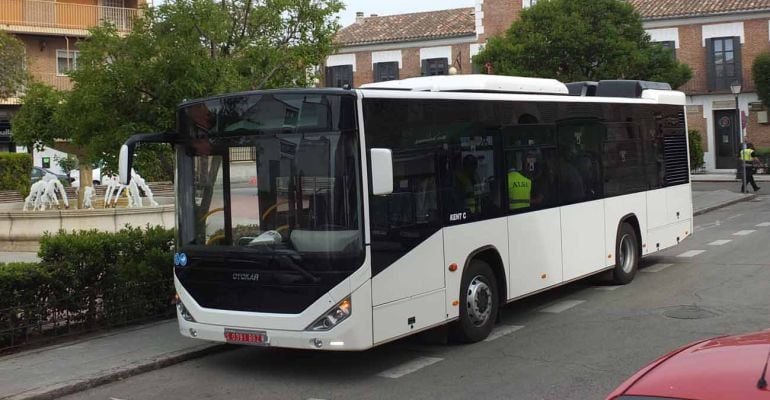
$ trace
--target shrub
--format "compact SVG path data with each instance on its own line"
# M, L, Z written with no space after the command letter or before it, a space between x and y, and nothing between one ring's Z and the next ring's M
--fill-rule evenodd
M59 288L56 292L63 295L59 302L63 311L80 316L79 321L91 325L104 321L110 324L154 315L168 307L173 291L171 262L173 251L173 231L159 227L137 228L127 226L123 230L112 234L92 230L68 233L60 232L56 235L46 234L41 241L40 258Z
M86 330L122 324L145 319L171 315L173 311L170 301L174 292L172 275L173 231L158 227L136 228L128 226L117 233L107 233L95 231L63 232L45 235L40 242L40 263L0 264L0 350L30 337L53 336L61 331Z
M0 153L0 190L15 190L19 192L24 196L28 195L31 182L30 174L33 164L31 155L26 153Z
M700 169L704 164L704 153L702 145L702 139L699 131L694 129L690 129L688 133L689 146L690 154L690 167L692 171Z
M51 277L36 263L10 263L8 264L0 264L0 346L4 343L13 343L28 335L30 330L34 329L45 317L46 301L51 291Z

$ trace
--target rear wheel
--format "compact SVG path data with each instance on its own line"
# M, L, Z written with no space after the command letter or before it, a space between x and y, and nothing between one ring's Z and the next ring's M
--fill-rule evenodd
M460 293L460 312L459 319L451 326L450 337L455 341L466 343L478 342L486 338L490 333L494 325L497 315L499 304L498 290L495 277L490 266L485 261L473 259L463 275Z
M617 284L627 284L633 280L638 269L639 260L641 256L639 241L635 230L630 224L623 222L619 228L616 240L616 265L613 271L613 282Z

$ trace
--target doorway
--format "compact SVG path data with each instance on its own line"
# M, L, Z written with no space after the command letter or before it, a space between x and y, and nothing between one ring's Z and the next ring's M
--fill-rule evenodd
M736 114L735 110L716 110L714 113L714 127L716 154L716 169L735 169L738 156L738 148L739 142L736 130Z

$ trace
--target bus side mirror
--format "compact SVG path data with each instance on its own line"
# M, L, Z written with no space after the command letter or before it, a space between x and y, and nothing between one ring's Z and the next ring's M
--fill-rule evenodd
M135 143L128 144L122 144L119 155L119 180L121 184L126 185L130 182L131 175L129 174L132 168L134 149L135 151Z
M371 168L371 186L373 195L387 195L393 193L393 171L392 152L390 149L378 148L374 148L370 150Z
M146 133L144 134L137 134L130 137L121 147L119 155L119 161L118 168L119 180L121 184L126 185L130 182L133 159L135 148L138 143L175 143L175 135L172 133Z

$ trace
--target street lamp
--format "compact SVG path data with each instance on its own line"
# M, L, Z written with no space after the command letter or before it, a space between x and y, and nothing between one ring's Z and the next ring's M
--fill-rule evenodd
M735 106L736 116L735 120L736 130L741 150L739 154L741 161L742 190L746 190L746 163L743 155L745 152L746 146L743 138L742 129L742 125L739 107L739 95L741 91L741 85L739 81L735 81L730 85L730 89L735 98Z

